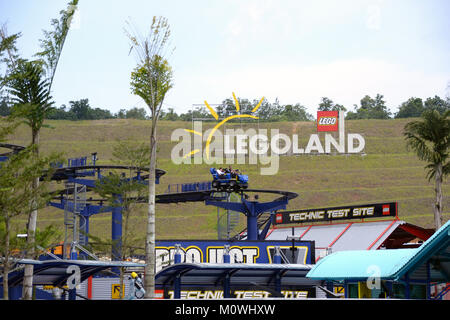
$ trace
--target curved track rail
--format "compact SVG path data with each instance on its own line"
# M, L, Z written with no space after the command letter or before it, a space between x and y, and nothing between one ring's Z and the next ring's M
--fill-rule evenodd
M201 202L212 199L215 199L214 194L220 192L216 190L206 190L204 191L194 191L174 193L160 194L155 195L155 202L162 204L178 203L193 202ZM253 189L247 189L243 191L239 191L240 194L249 192L256 193L262 193L277 194L282 196L273 201L284 199L290 200L298 197L298 194L293 192L277 190ZM67 190L56 191L55 193L60 195L53 198L58 198L64 194L66 194ZM95 202L103 202L107 200L103 199L87 199L88 201ZM148 198L138 198L136 202L144 203L148 201ZM73 192L73 190L68 190L69 193Z
M12 150L12 151L0 154L0 156L9 156L15 154L16 154L21 151L25 149L25 147L17 145L10 144L0 143L0 148L3 148Z
M174 193L162 194L156 195L156 203L168 203L191 202L196 202L208 200L214 198L213 194L221 191L214 190L206 190L204 191L192 191L188 192ZM298 194L293 192L277 190L253 189L246 189L237 192L241 194L244 194L248 192L257 193L267 193L280 195L282 196L274 200L276 201L278 200L285 199L290 200L298 197Z
M82 176L86 175L84 173L79 171L92 170L96 171L103 170L130 170L143 171L148 172L150 168L140 168L128 166L118 165L85 165L87 166L64 167L60 168L56 168L51 178L51 180L59 181L68 179L72 177ZM165 170L160 169L156 168L156 177L158 178L166 174ZM144 180L148 179L148 174L140 177Z

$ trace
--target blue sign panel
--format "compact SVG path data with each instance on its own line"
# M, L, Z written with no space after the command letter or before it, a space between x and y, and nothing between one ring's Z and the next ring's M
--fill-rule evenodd
M165 240L156 242L156 272L169 265L174 264L174 257L176 249L176 245L180 245L181 263L222 263L226 245L229 246L230 263L273 263L273 257L275 253L275 248L280 247L281 258L282 263L311 264L315 264L314 241L275 241L244 241L234 242L223 240Z

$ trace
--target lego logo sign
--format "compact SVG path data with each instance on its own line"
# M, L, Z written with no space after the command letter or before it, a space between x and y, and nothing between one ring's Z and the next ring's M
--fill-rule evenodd
M276 222L277 224L281 224L283 222L283 218L282 214L276 214Z
M321 117L319 121L319 125L335 125L337 121L338 120L334 117Z
M338 111L318 111L317 114L317 131L319 132L338 131Z

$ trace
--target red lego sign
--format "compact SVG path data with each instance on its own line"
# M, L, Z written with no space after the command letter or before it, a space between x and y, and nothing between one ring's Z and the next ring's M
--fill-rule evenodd
M320 132L338 131L338 116L339 112L337 111L318 111L317 114L317 131Z
M283 222L283 218L282 214L276 214L276 222L277 224L281 224Z

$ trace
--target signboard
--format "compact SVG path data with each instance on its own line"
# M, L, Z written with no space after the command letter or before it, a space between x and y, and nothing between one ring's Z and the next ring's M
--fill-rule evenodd
M285 263L312 264L315 263L314 241L281 241L244 241L234 242L223 240L165 240L163 241L156 241L156 272L160 271L161 269L174 263L174 257L176 249L176 244L180 245L181 262L192 263L223 263L223 257L225 249L225 244L229 246L230 263L272 263L275 251L275 247L280 247L282 253L287 261L281 261Z
M190 288L185 290L181 290L180 295L181 299L224 299L224 293L222 289L212 287L210 288ZM273 292L271 292L261 289L255 288L243 287L241 288L234 288L231 292L231 297L237 299L257 299L274 298ZM304 299L309 298L315 298L316 296L315 288L311 286L301 286L294 288L282 288L281 293L284 298ZM164 298L169 299L174 299L174 291L167 287L165 290Z
M275 225L286 224L312 222L322 222L339 220L360 219L388 217L393 217L397 216L397 202L391 203L384 203L360 205L355 206L335 207L331 208L311 209L279 212L276 214Z
M124 298L125 285L122 286L122 291L120 284L112 284L111 287L111 299L119 299Z
M317 114L317 131L320 132L338 131L338 116L339 112L337 111L318 111Z

